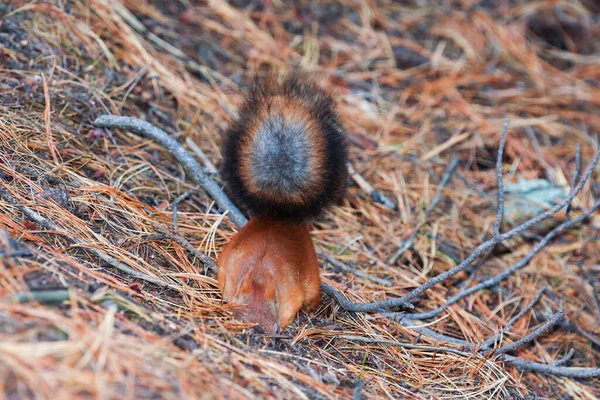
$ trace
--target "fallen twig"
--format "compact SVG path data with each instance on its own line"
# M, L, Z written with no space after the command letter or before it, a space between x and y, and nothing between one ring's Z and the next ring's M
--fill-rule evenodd
M442 191L448 183L458 165L458 158L452 158L451 162L438 187L435 197L426 210L423 216L423 220L415 227L409 236L404 242L400 249L389 258L388 265L392 265L408 250L414 245L414 239L420 230L427 222L428 218L431 213L437 206L441 200L442 196Z
M392 299L369 303L354 303L345 299L339 292L329 285L323 282L322 281L321 286L323 292L336 300L342 307L348 311L357 312L368 312L379 311L383 309L387 309L396 307L400 307L406 309L411 309L415 307L412 304L399 302L398 299Z
M347 164L347 168L352 179L362 190L369 194L374 201L392 210L396 210L396 204L394 203L384 195L371 186L372 185L358 173L352 164L349 161Z
M218 272L217 271L217 266L215 262L207 255L202 253L195 249L193 245L182 236L176 232L170 229L165 225L154 222L153 225L154 229L163 234L170 239L181 245L183 247L200 260L204 265L206 269L214 273Z
M178 207L180 202L184 201L191 196L194 192L198 191L201 187L200 185L196 185L195 187L187 191L175 199L174 200L171 205L173 212L173 221L172 223L173 227L177 227L178 211Z
M561 322L566 315L562 311L555 314L549 319L541 326L531 333L520 339L510 344L502 346L494 351L494 355L503 354L515 350L534 340L541 335L545 333L554 326Z
M470 295L483 289L491 287L496 285L506 278L527 265L531 260L537 254L547 246L553 238L567 229L585 220L600 208L600 200L585 213L578 218L563 222L544 236L542 240L535 245L524 258L501 273L495 276L470 287L464 289L446 301L446 303L434 310L427 312L411 315L412 319L423 319L432 318L442 313L449 306Z
M600 376L600 368L562 367L572 356L572 349L568 355L554 364L544 364L505 354L500 354L505 362L521 370L530 371L551 375L583 379L596 377ZM341 335L338 338L355 341L383 344L408 348L435 351L441 351L465 357L472 357L475 355L467 352L446 347L416 345L411 343L405 343L382 339L376 339L353 336ZM464 340L438 333L426 327L420 326L408 319L394 320L407 328L413 329L427 336L443 342L455 344L474 351L478 350L478 347Z
M211 197L223 211L229 211L229 215L231 219L236 225L241 226L247 222L247 219L229 199L218 185L212 179L189 153L184 149L182 145L164 131L145 121L135 118L111 115L103 115L94 120L94 125L105 128L119 128L126 129L136 134L152 139L162 146L178 160L191 175L195 183L203 187Z
M494 237L500 236L500 230L502 223L504 212L504 198L503 179L502 162L509 122L506 118L504 125L500 141L496 163L497 192L497 198L496 217L495 222L493 228L493 233Z
M521 370L530 371L551 375L582 379L587 378L600 377L600 368L564 367L536 362L522 359L517 357L506 354L501 355L503 360ZM424 335L446 343L450 343L470 349L475 350L482 348L465 340L438 333L427 327L418 325L416 322L406 318L399 319L392 315L390 319L408 328L410 328Z
M30 219L46 229L59 233L72 242L86 248L109 265L135 277L165 287L172 287L173 285L163 281L159 278L151 276L136 270L123 263L118 261L114 258L103 251L87 247L83 241L72 237L69 232L59 227L52 221L45 218L35 211L28 207L20 204L18 200L5 189L0 188L0 196L6 201L17 208Z
M570 184L571 192L575 186L578 177L580 172L581 162L581 153L580 144L578 143L576 147L575 164L575 168L571 181L571 186ZM571 210L571 203L569 203L566 209L565 215L565 219L569 219L570 212Z
M513 324L517 321L534 307L541 298L544 293L546 292L546 288L541 288L531 302L516 315L512 318L509 321L502 329L500 333L495 336L488 339L483 343L483 347L491 347L494 343L498 342L504 333L509 331Z
M464 261L447 271L438 275L424 283L404 296L398 298L370 303L361 304L358 308L352 306L351 311L374 312L382 308L407 307L410 302L417 298L430 288L450 278L460 272L468 268L471 264L488 250L503 241L518 235L537 223L546 219L570 203L583 188L598 163L600 156L600 146L599 146L591 163L586 170L578 184L561 202L505 233L495 236L477 247ZM440 314L448 306L476 291L496 284L519 269L523 268L531 259L536 254L548 245L551 239L558 234L572 226L586 219L600 208L600 200L592 208L578 218L562 223L545 236L523 260L498 276L487 280L475 286L465 289L450 299L447 303L435 310L426 313L416 314L412 317L420 319L430 318Z
M374 277L350 267L343 263L326 253L322 251L318 250L317 254L325 260L325 261L342 270L353 274L359 277L387 287L391 287L391 283L388 281L380 278Z

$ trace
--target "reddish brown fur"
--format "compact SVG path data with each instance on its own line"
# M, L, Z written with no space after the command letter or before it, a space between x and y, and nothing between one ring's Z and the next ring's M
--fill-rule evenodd
M218 281L224 300L236 306L234 313L235 317L243 321L257 323L266 331L273 333L287 326L303 306L310 310L316 307L320 299L320 282L318 261L307 223L296 223L254 218L247 223L223 250L217 262L219 267Z

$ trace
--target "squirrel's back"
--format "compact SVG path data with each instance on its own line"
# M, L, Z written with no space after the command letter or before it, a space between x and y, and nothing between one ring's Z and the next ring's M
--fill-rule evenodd
M347 182L347 147L345 133L338 123L333 100L329 91L302 75L295 74L282 79L273 78L255 79L246 100L240 109L239 119L226 134L223 145L223 155L222 174L227 184L227 190L237 203L254 217L299 221L312 218L339 199L343 193Z

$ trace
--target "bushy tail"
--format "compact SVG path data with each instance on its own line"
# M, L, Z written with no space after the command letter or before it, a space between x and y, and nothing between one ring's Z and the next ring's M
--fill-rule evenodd
M345 133L338 124L333 100L329 92L303 75L293 75L283 79L272 78L264 79L255 79L247 98L240 110L240 118L224 137L222 173L229 193L240 206L254 216L276 219L304 220L314 217L340 198L344 191L347 180L347 149Z

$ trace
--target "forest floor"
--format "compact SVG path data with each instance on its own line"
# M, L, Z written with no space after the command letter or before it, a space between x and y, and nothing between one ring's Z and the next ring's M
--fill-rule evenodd
M510 276L443 309L438 315L417 321L430 332L391 320L385 312L350 312L325 293L315 313L300 313L291 326L275 336L234 320L219 295L214 272L199 260L197 250L214 259L238 229L203 190L195 190L179 204L174 230L174 200L196 186L189 173L162 147L122 129L100 129L91 123L103 113L142 118L172 135L203 163L203 155L219 167L221 135L233 120L252 73L298 66L330 81L351 146L349 156L355 169L387 202L373 196L355 178L342 204L314 224L313 239L322 256L321 279L356 304L398 298L458 264L480 244L493 237L497 205L496 159L505 118L510 120L502 167L506 189L506 218L500 230L507 231L569 192L577 164L576 149L580 145L581 175L594 159L600 125L600 6L594 1L461 0L451 1L233 1L83 0L5 1L0 6L0 399L126 398L395 398L418 399L467 398L529 398L594 399L600 397L600 377L577 379L521 369L509 357L570 368L600 366L600 216L596 213L563 231ZM435 310L456 294L502 272L529 255L538 241L568 218L563 210L488 250L475 264L432 287L413 301L415 313ZM598 201L600 178L597 167L572 203L571 218L580 217ZM511 349L478 351L477 347L519 316L498 338L493 348L516 343ZM541 207L514 205L525 193L536 195ZM546 185L518 192L517 183ZM542 332L524 343L516 342L541 328Z

